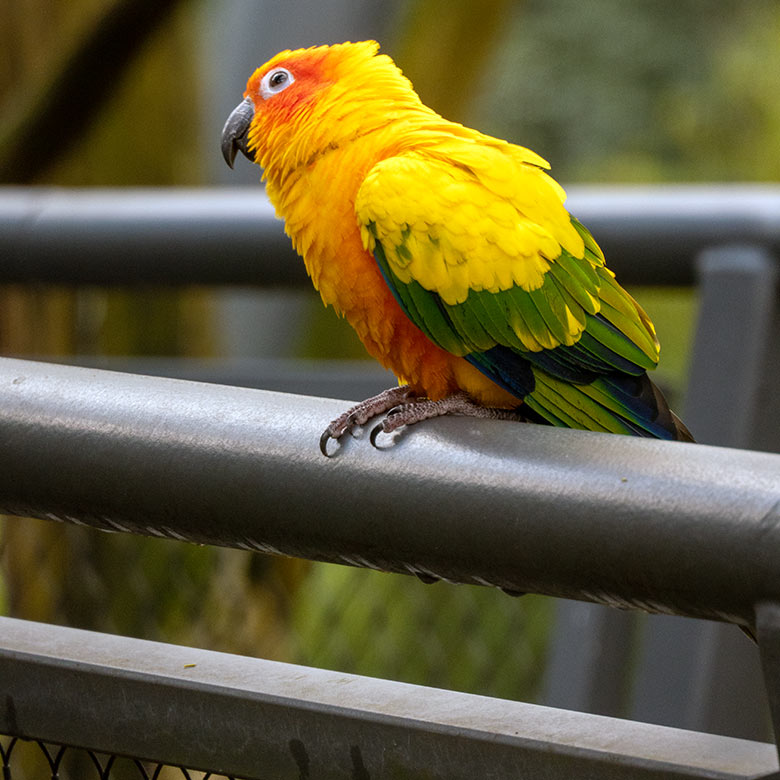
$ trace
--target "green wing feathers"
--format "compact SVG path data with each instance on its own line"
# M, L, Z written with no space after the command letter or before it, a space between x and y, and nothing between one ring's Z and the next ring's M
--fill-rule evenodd
M489 378L518 398L535 420L558 426L671 439L691 440L690 434L674 415L646 373L658 363L659 344L648 316L605 266L602 252L586 228L562 209L550 215L550 193L545 180L523 169L524 184L539 187L546 211L543 219L492 194L480 182L479 172L438 165L426 170L431 188L420 189L420 159L398 165L386 160L359 192L356 211L366 244L403 311L433 342L454 355L463 357Z

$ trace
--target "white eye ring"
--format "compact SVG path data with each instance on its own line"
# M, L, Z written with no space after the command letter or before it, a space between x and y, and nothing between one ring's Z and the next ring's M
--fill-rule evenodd
M292 84L295 80L291 72L284 68L277 68L268 72L263 78L260 85L260 90L262 98L266 100L282 91Z

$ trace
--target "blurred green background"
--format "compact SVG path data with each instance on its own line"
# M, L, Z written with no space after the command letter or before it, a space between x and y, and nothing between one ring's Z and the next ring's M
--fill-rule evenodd
M260 171L241 161L232 175L219 155L219 129L253 68L282 48L376 36L416 85L423 100L447 116L530 147L552 162L553 173L562 184L712 181L776 181L780 176L780 8L776 0L654 0L528 1L408 0L404 2L251 2L247 0L15 0L0 5L0 184L58 186L259 186ZM0 612L14 616L205 647L498 696L534 700L542 679L551 606L549 600L529 595L518 600L487 588L424 584L412 578L147 539L105 535L46 522L8 518L0 521ZM65 355L292 356L361 357L363 349L345 324L323 309L315 292L185 289L88 289L0 286L0 354L46 358ZM684 398L686 369L696 303L690 289L632 289L656 323L663 349L659 378L679 407ZM269 338L262 321L281 302L289 320Z

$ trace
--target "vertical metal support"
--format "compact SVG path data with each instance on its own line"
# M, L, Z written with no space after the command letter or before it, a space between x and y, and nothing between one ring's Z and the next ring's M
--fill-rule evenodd
M541 702L548 706L612 716L624 716L626 708L626 698L630 690L629 669L637 623L637 614L608 607L559 598L556 602L555 620Z
M749 445L751 449L773 452L780 452L780 328L780 264L776 264L774 273L768 283L768 290L774 292L771 302L771 311L768 317L768 327L764 344L760 378L754 416L752 433Z
M630 718L646 722L693 729L698 716L692 709L691 691L692 682L697 676L697 669L703 666L702 660L706 653L704 646L710 623L673 616L648 616L644 628L643 639L637 661L636 677L634 681L633 702Z
M765 740L770 738L770 718L757 650L735 626L672 616L652 615L647 618L643 641L637 663L631 718L645 722L737 737Z
M724 246L702 252L697 264L700 277L700 308L684 418L699 443L736 447L753 446L753 436L759 415L757 409L770 334L777 305L777 264L765 249L748 246ZM780 446L780 419L765 419L766 424L777 432L777 442Z

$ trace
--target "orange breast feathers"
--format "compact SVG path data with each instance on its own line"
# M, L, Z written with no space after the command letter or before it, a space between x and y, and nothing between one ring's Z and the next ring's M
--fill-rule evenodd
M280 215L285 218L285 229L304 260L307 271L326 305L330 305L351 324L370 354L398 377L401 382L410 384L418 392L436 401L462 388L489 405L515 406L517 400L491 382L462 358L454 356L432 343L409 319L398 304L383 277L372 254L365 249L355 215L355 199L362 180L361 171L371 168L371 161L353 168L355 148L339 148L319 157L292 176L285 177L277 190L272 179L268 180L269 193Z

